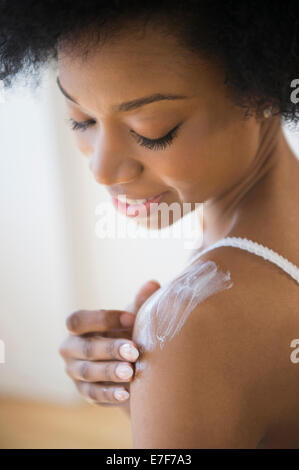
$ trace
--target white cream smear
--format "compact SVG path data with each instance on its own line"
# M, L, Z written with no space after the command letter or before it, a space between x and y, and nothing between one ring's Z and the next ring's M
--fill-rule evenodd
M231 288L233 284L231 280L229 271L223 272L218 268L214 261L205 261L200 260L190 266L189 264L181 274L156 291L141 307L138 312L134 327L134 340L138 346L141 353L144 351L151 351L159 344L161 349L179 333L194 308L205 299L221 291ZM137 365L140 369L141 364Z

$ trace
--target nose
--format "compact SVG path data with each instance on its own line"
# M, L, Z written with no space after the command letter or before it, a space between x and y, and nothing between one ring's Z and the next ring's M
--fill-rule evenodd
M133 181L138 178L142 171L140 164L134 160L130 159L121 161L117 166L115 162L113 163L115 164L109 163L109 167L104 165L102 160L99 164L99 159L95 159L91 158L89 162L89 166L93 174L95 179L99 184L109 186L117 184L121 184Z
M103 138L97 145L89 161L89 167L93 174L95 179L99 184L108 186L130 182L136 179L143 172L143 165L138 160L131 158L128 154L129 150L124 150L124 145L116 141L111 135L109 140L106 135L105 142Z

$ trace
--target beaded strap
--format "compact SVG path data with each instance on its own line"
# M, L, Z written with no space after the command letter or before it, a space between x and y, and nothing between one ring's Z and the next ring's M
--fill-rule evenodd
M195 254L188 262L188 264L193 262L205 253L211 250L220 246L230 246L235 247L246 250L259 256L263 257L264 259L274 263L275 264L286 272L299 284L299 269L298 267L276 252L258 243L253 241L246 238L236 237L227 237L220 240L203 250L199 253Z

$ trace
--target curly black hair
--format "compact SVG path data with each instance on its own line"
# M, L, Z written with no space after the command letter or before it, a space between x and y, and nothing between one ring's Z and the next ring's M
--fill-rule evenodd
M201 57L219 62L225 70L225 82L236 104L246 109L245 116L254 113L258 115L269 106L286 121L296 123L299 119L299 98L294 97L294 88L299 85L299 0L282 1L222 0L75 0L0 0L0 78L5 89L12 87L15 78L20 74L35 87L40 84L40 71L43 66L53 62L57 64L57 45L65 45L72 53L87 55L90 48L109 37L119 34L122 30L135 25L139 28L150 21L155 21L165 30L176 34L179 43Z

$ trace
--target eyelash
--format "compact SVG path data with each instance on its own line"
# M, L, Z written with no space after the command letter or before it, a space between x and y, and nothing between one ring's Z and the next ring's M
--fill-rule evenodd
M166 135L158 139L149 139L144 137L137 134L133 131L130 131L137 137L137 141L140 145L150 149L151 150L164 150L167 146L171 145L173 140L177 135L177 131L181 124L181 123L174 128ZM92 126L97 122L92 119L85 121L80 122L76 121L72 118L67 119L70 123L71 127L73 131L79 130L83 132L88 128Z

